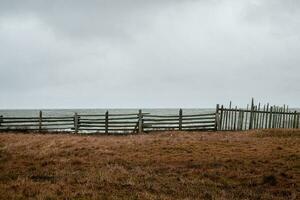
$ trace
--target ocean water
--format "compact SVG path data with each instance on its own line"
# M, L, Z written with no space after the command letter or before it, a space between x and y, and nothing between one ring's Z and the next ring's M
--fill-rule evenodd
M79 114L104 114L108 110L110 114L129 114L138 113L138 109L46 109L42 110L44 118L45 117L63 117L74 116L75 112ZM5 117L38 117L39 115L39 111L41 110L29 109L21 109L15 110L9 109L11 110L0 110L0 115L4 116ZM179 109L171 108L166 109L162 108L163 109L154 108L156 109L142 109L143 114L144 113L149 113L159 115L176 115L179 113ZM215 108L191 108L187 109L181 109L183 110L183 114L192 114L211 113L215 112Z
M91 115L98 114L104 114L108 110L110 114L129 114L138 113L139 109L44 109L42 110L44 118L45 117L65 117L74 116L75 112L79 114L93 114ZM39 111L41 110L35 109L16 109L18 110L10 109L0 109L0 116L9 117L38 117L39 115ZM146 108L141 110L144 113L148 113L158 115L176 115L180 112L178 108L158 108L152 109ZM217 110L214 108L187 108L185 109L181 109L183 110L183 114L196 114L209 113L213 113ZM289 110L294 111L300 112L300 108L294 108Z

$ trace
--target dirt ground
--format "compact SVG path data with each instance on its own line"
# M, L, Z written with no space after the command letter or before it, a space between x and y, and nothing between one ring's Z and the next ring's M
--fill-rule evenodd
M0 133L0 199L133 199L300 199L300 130L258 130L243 132L165 132L149 134L122 136L83 136L67 134Z

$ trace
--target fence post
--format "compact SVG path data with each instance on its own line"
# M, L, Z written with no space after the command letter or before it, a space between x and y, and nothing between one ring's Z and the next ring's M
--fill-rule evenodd
M219 130L219 104L216 105L215 121L215 129L216 131Z
M269 122L269 128L268 126L269 129L272 128L272 122L273 120L272 119L273 115L272 117L273 106L271 106L270 109Z
M105 116L105 134L108 134L108 129L109 123L108 125L109 119L109 113L110 112L106 111Z
M254 104L254 100L252 97L251 108L250 113L250 117L249 121L250 119L249 126L249 130L253 128L253 118Z
M142 133L143 131L143 119L142 110L139 110L139 114L138 115L139 120L138 123L139 121L138 126L138 133Z
M224 108L222 104L221 108L220 117L219 130L222 130L223 124L223 108Z
M3 121L3 117L4 116L0 115L0 127Z
M182 129L182 109L180 109L179 112L179 131L183 130Z
M296 124L297 120L297 112L295 110L294 115L294 119L293 128L295 129L297 126L297 122Z
M297 124L296 128L299 128L299 126L300 120L299 122L300 118L300 113L298 113L297 118Z
M78 118L79 120L78 115L76 112L74 115L74 126L75 134L79 133L78 132L78 128L79 122Z
M42 130L42 111L39 111L39 132L43 131Z

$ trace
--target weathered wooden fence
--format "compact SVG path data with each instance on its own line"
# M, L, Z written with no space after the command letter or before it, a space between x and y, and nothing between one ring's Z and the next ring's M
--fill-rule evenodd
M252 100L251 105L244 109L239 108L235 107L232 107L230 102L229 108L226 108L222 105L221 107L217 106L217 110L216 112L219 117L218 125L217 126L217 130L229 130L233 131L238 130L263 129L280 128L300 128L300 113L295 111L291 111L287 106L278 107L280 106L271 106L268 104L263 106L259 103L258 105L254 105L254 100Z
M261 104L255 105L252 99L251 107L243 108L232 107L230 102L229 108L217 105L215 112L211 113L188 114L184 114L181 108L177 115L156 115L148 113L144 113L140 110L136 113L112 114L108 112L101 114L80 114L76 113L72 116L54 117L44 117L41 110L38 117L10 117L0 116L0 131L16 130L33 131L65 131L77 133L93 133L116 134L125 134L158 131L176 130L183 131L211 131L215 130L224 131L235 131L255 129L284 128L300 128L300 114L295 111L291 111L287 106L280 107L267 105L261 106Z
M38 117L6 117L0 116L0 130L5 131L11 130L36 131L70 131L76 133L94 133L117 134L123 134L171 130L197 130L202 131L216 130L216 113L205 113L189 115L184 115L182 109L180 109L177 115L153 115L149 113L144 113L140 109L138 113L110 114L108 111L103 114L81 114L75 113L74 116L64 117L44 117L41 110Z

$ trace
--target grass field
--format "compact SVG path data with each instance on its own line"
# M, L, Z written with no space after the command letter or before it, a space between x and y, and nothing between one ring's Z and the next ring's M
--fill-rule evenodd
M154 134L149 134L126 136L81 136L67 135L0 133L0 199L121 199L300 199L300 130L262 130L260 131L236 132L165 132Z

